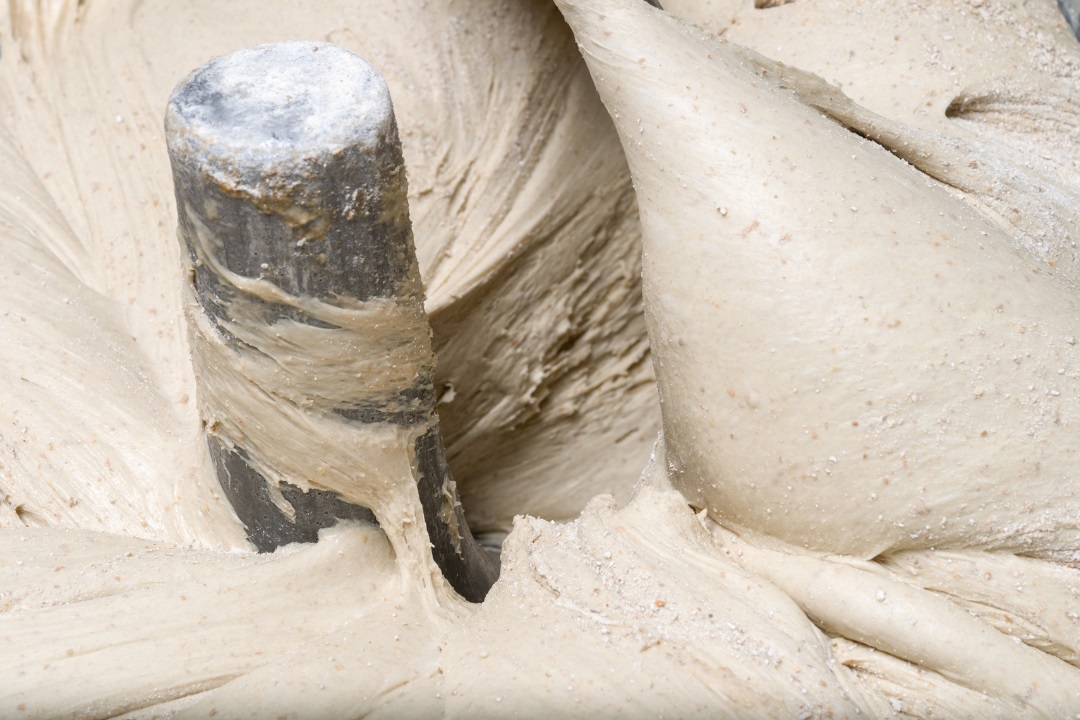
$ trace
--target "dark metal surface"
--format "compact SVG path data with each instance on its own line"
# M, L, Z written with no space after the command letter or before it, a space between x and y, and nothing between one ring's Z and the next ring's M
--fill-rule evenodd
M416 454L420 475L418 479L419 494L424 511L425 522L432 545L434 559L451 585L464 597L475 601L482 600L498 575L498 556L477 543L468 528L461 505L457 501L456 491L449 493L452 512L461 535L460 541L455 541L443 515L447 511L444 484L451 476L445 457L444 448L437 425L416 440Z
M319 529L333 526L341 519L353 519L376 524L375 516L369 509L343 502L335 493L317 490L306 491L283 482L278 489L296 511L295 520L290 520L274 505L268 484L249 464L245 453L241 449L231 450L215 437L208 437L209 447L217 469L222 490L247 530L248 538L260 552L271 552L281 545L298 542L308 543L317 541Z
M1076 37L1080 40L1080 0L1058 0L1058 5L1060 10Z

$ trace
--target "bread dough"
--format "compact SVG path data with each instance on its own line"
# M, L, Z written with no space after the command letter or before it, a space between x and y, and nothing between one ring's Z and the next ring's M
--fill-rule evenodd
M818 108L954 189L1036 256L1077 280L1079 218L1075 198L1080 166L1075 148L1080 136L1075 120L1080 108L1076 99L1080 86L1080 48L1055 3L971 0L927 4L918 0L876 3L872 7L854 7L840 0L817 0L764 8L744 0L670 0L664 8L788 65L816 73L851 100L826 102ZM801 42L812 35L831 38L829 43Z
M0 461L8 469L1 495L28 520L217 547L235 547L244 538L220 516L232 512L216 495L214 475L202 447L179 290L182 281L172 184L162 127L164 107L175 84L208 59L239 47L288 38L330 40L370 58L388 78L409 174L411 214L437 354L441 425L450 463L474 531L506 532L517 512L569 520L598 492L610 492L624 502L660 427L640 305L639 234L630 182L619 145L560 15L549 3L366 3L363 14L347 3L321 5L317 10L207 4L70 2L44 14L31 3L15 3L0 16L0 121L11 150L3 192L13 193L10 224L17 230L36 218L33 243L60 261L54 274L25 280L55 302L93 290L102 309L79 302L59 313L30 313L39 335L11 343L1 390L26 419L5 429ZM38 347L69 367L53 373L24 347ZM86 404L57 378L86 376ZM0 332L18 339L30 331L8 315ZM96 422L100 397L114 398L115 416ZM61 337L72 347L82 340L101 350L63 352ZM136 376L110 385L94 376L111 372ZM68 433L70 417L84 418L81 438ZM116 326L110 336L90 326L90 317ZM144 387L151 400L123 390L120 383ZM419 49L403 38L434 37ZM158 448L148 424L160 424ZM176 446L176 460L156 462ZM12 272L29 261L12 257Z
M1075 289L1069 244L1027 209L1076 207L1054 198L1078 185L1039 161L1016 165L1018 129L913 122L857 94L859 106L814 77L723 42L634 0L560 0L594 75L591 80L556 9L542 1L366 3L363 15L331 3L293 13L284 6L90 3L36 7L15 1L0 14L0 240L5 248L0 387L6 398L0 447L0 700L5 714L151 717L592 715L706 717L1057 717L1080 712L1077 530ZM326 39L362 52L387 75L402 131L417 242L439 358L442 422L470 521L478 530L505 531L502 576L483 605L466 605L406 556L409 518L385 532L348 524L324 531L318 544L251 555L207 464L180 315L180 266L160 116L172 84L208 58L238 47L288 37ZM624 151L642 210L648 318L663 401L665 438L627 502L659 425L637 281L638 221ZM855 27L876 27L856 6L796 2L762 11ZM956 173L954 158L974 147L983 172ZM953 23L967 6L930 3ZM1049 132L1037 123L1028 139L1038 148ZM1032 172L1057 184L1028 185Z
M645 305L664 415L664 435L674 485L729 533L744 566L780 586L825 630L919 664L971 689L1024 704L1050 716L1074 712L1080 701L1072 651L1062 646L1058 659L1017 645L995 629L1002 618L971 623L964 605L989 594L995 607L1024 605L1001 588L949 587L961 606L897 582L886 571L891 555L949 550L1006 564L1018 555L1059 562L1074 589L1080 537L1076 446L1078 309L1074 277L1025 243L1022 229L981 213L901 159L905 142L934 149L937 165L958 147L936 136L876 117L815 76L786 67L635 2L560 0L622 139L637 191L643 227ZM1077 597L1068 590L1053 607L1054 621L1075 617ZM1052 641L1025 636L1042 649L1076 642L1068 630ZM1034 561L1029 571L1052 575L1051 567Z
M1017 550L1040 557L1080 546L1079 459L1074 441L1080 416L1080 309L1071 279L1013 246L1010 236L879 146L838 126L798 100L802 78L655 12L649 41L656 59L624 69L639 37L593 45L592 38L624 13L654 12L615 5L611 15L577 34L622 138L638 191L644 236L646 310L658 365L673 368L659 377L667 443L681 490L724 522L813 549L869 558L900 549L959 546ZM699 82L671 89L657 102L658 92L691 72Z

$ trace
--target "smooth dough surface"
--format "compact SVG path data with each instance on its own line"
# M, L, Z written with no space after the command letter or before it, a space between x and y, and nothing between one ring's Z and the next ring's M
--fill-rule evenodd
M1079 701L1071 624L1048 643L1041 630L1021 636L1009 631L1007 617L984 611L973 624L968 609L980 599L994 607L1024 607L1023 586L991 589L992 571L981 586L950 586L955 602L910 586L911 576L893 577L889 557L954 551L958 557L1028 562L1034 572L1075 578L1080 540L1080 462L1076 443L1080 390L1077 289L1070 264L1060 269L1027 243L1022 229L932 179L888 143L954 151L948 139L875 116L817 77L778 63L634 1L560 0L623 142L637 191L643 230L645 308L658 377L671 482L738 541L745 566L783 588L822 629L917 663L971 689L1025 703L1048 716L1075 711ZM1076 617L1076 595L1056 595L1045 582L1054 623ZM1039 186L1030 186L1024 207L1038 205Z

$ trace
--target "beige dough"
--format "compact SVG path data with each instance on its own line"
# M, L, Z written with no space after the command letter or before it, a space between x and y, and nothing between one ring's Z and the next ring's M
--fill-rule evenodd
M208 59L236 48L286 38L326 39L369 57L388 78L409 171L411 213L439 361L440 416L451 465L474 531L507 531L516 512L569 520L599 491L625 500L660 427L640 305L639 235L631 185L615 135L557 9L546 3L366 3L362 14L346 3L320 5L319 10L253 9L245 4L71 2L46 13L18 1L0 15L0 124L10 139L10 171L0 192L11 192L9 225L33 235L33 244L50 255L47 278L14 276L53 303L93 290L103 310L77 303L51 315L30 313L35 335L13 315L0 317L0 332L27 339L8 344L0 393L23 397L14 407L37 418L5 428L0 463L10 468L0 492L0 512L19 511L28 522L135 533L142 537L229 548L243 539L218 516L231 513L215 495L215 481L199 435L194 386L178 291L182 283L173 194L162 128L165 103L176 82ZM54 373L23 347L39 347L68 366ZM61 340L94 344L100 357L62 351ZM175 449L179 459L142 469L138 455L156 458ZM103 411L99 397L114 398L116 418L91 421ZM59 385L59 378L90 376L80 393ZM71 417L83 418L84 439L65 434ZM141 427L144 415L161 424L159 441ZM86 321L115 325L108 337ZM111 373L135 378L99 381L91 376ZM96 486L117 490L106 497L91 493ZM435 38L416 48L406 37ZM15 177L15 166L26 166L27 182ZM11 273L30 261L12 258ZM154 399L138 396L140 383Z
M666 9L786 64L819 74L858 104L842 111L833 102L819 108L908 161L924 172L963 194L974 206L988 213L1027 250L1076 279L1078 254L1076 187L1080 179L1080 158L1075 151L1080 135L1075 119L1080 110L1080 48L1054 2L963 0L928 5L918 0L900 0L857 7L842 0L801 1L759 9L752 0L668 0ZM811 36L829 37L829 43L801 42Z
M682 491L724 522L810 548L870 558L899 549L955 546L1018 549L1037 557L1080 546L1080 460L1075 443L1080 410L1080 317L1075 287L1067 276L1016 248L1007 234L878 146L838 126L796 99L803 79L663 16L650 24L655 58L626 71L635 40L590 42L619 16L613 15L577 32L615 120L637 185L644 235L646 309L657 364L674 368L660 379L667 442ZM672 89L676 76L693 73L697 83Z
M0 368L0 715L36 717L566 717L1060 717L1080 712L1080 539L1076 445L1080 387L1072 209L1078 206L1070 68L1077 52L1051 14L1028 4L933 1L929 15L823 0L755 10L752 2L669 1L664 4L803 71L727 43L636 0L558 0L574 33L544 0L330 3L295 11L282 3L71 3L44 8L16 1L0 12ZM362 503L380 503L386 532L348 524L322 532L320 543L254 556L216 485L201 433L182 312L182 279L161 117L171 86L204 60L238 47L284 38L328 39L364 54L386 74L401 127L417 246L439 358L440 419L473 530L505 532L501 578L481 606L461 602L417 549L419 522L392 493L403 437L383 437ZM311 433L338 438L319 452L289 440L268 464L329 488L355 448L328 428L252 428L266 445ZM829 56L813 38L832 26L860 59L880 28L906 24L888 60L909 63L906 75L873 54L862 65ZM979 58L993 57L1007 36L1012 60L977 63L950 96L962 55L924 50L948 33ZM235 391L229 396L263 418L265 398ZM365 314L345 308L338 319L365 334ZM805 69L843 82L850 98Z
M847 116L874 128L874 118L818 78L785 67L632 1L561 2L622 139L637 190L642 221L646 312L657 366L671 478L687 499L745 542L736 544L745 567L781 586L823 629L928 667L965 686L1055 716L1080 707L1077 670L1057 659L1016 644L996 629L1006 619L989 612L973 623L965 609L980 595L994 607L1024 606L1019 591L973 585L947 589L961 598L958 605L894 581L883 569L898 551L979 551L1006 565L1014 553L1063 563L1069 590L1039 597L1053 609L1024 640L1074 663L1077 553L1080 548L1080 463L1075 442L1080 404L1077 293L1072 276L1031 250L1012 226L1001 227L880 146L834 122ZM946 142L892 123L888 129L895 143ZM1030 571L1052 577L1052 566L1025 559ZM1044 625L1060 628L1048 641Z

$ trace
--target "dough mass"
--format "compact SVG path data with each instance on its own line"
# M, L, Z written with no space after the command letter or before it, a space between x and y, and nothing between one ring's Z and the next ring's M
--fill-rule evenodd
M11 3L0 15L0 338L0 707L6 717L296 716L1059 717L1080 713L1080 469L1076 439L1080 397L1075 229L1080 180L1075 152L1080 50L1052 3L798 1L760 10L745 1L672 0L664 6L712 32L633 0L414 2L288 8L250 3ZM438 360L439 416L472 529L505 537L501 578L482 605L467 605L442 584L422 582L382 531L350 524L323 531L320 542L256 556L218 490L200 426L181 304L181 268L161 114L173 85L204 60L240 47L286 38L328 40L363 54L386 75L401 128L414 229Z

